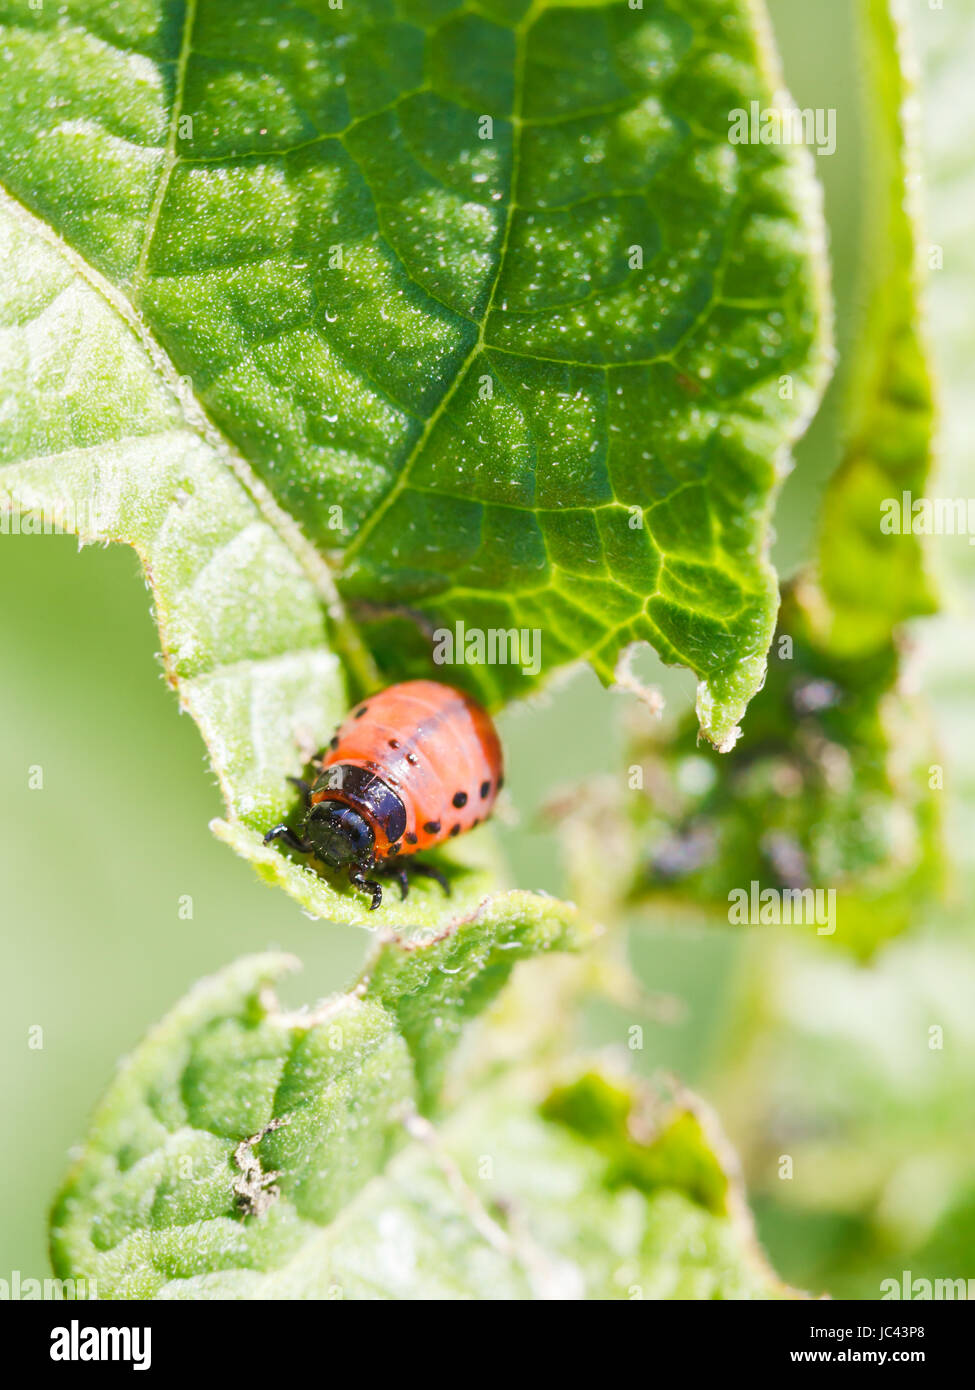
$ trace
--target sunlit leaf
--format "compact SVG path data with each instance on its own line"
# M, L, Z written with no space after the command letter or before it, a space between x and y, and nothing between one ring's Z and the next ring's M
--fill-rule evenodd
M774 576L763 552L771 493L823 384L820 227L805 154L785 144L730 143L729 114L775 100L775 64L744 0L558 7L541 0L494 3L485 12L409 1L394 17L385 4L146 3L132 9L74 0L59 6L0 5L0 91L13 115L0 136L0 179L75 255L51 280L10 258L7 277L25 336L77 301L71 331L60 337L59 434L126 467L153 426L123 424L122 382L107 380L96 411L63 380L85 337L98 333L103 360L125 321L153 333L152 371L180 377L182 395L226 434L234 466L274 534L239 535L229 560L248 569L250 645L284 658L317 646L318 617L286 582L296 567L336 612L324 557L387 676L430 669L430 628L539 630L540 660L457 667L453 674L496 703L564 662L585 656L608 682L622 648L639 639L699 675L702 729L723 747L761 679L776 606ZM35 406L24 402L9 460L22 463L53 452ZM371 670L350 622L332 635L359 678ZM290 607L273 636L262 620ZM223 644L219 595L211 637ZM157 401L169 430L181 423Z

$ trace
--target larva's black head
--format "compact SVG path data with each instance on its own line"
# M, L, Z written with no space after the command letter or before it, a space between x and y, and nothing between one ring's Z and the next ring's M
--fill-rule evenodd
M330 800L314 804L309 813L305 828L305 836L317 858L335 869L353 865L369 870L374 864L375 837L372 828L360 813L342 802Z

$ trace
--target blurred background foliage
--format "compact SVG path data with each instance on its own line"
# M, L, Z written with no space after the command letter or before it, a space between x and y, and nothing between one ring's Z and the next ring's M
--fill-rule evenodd
M650 848L687 831L687 806L723 793L740 819L728 850L746 884L757 839L748 828L791 829L789 804L770 766L730 794L718 754L688 746L653 754L632 695L603 691L589 672L580 672L501 719L511 776L500 832L517 885L565 893L585 861L596 908L615 898L621 872L667 893L633 894L620 929L637 987L616 987L586 1006L581 1042L626 1048L634 1024L644 1031L632 1063L648 1075L673 1071L714 1104L741 1155L761 1237L778 1272L793 1285L846 1297L879 1298L882 1278L975 1276L975 1178L972 1171L975 1075L975 919L970 851L975 822L973 555L964 538L943 537L928 547L944 598L940 615L914 621L901 677L902 717L886 728L884 758L899 753L897 797L914 839L883 839L879 892L861 899L834 941L803 927L730 928L720 882L673 894ZM125 548L83 550L69 537L5 537L1 549L0 770L5 922L2 1105L12 1165L0 1196L0 1273L45 1274L46 1206L116 1060L195 978L249 951L282 946L306 962L296 998L344 987L370 944L358 928L322 927L252 877L205 829L222 807L194 725L177 714L155 658L156 636L135 556ZM775 558L784 576L796 575L832 537L816 535L824 490L840 456L848 363L869 306L865 188L877 146L860 109L861 55L854 8L845 0L773 0L769 9L796 104L837 109L837 153L817 160L830 230L840 368L779 501ZM911 19L924 69L925 239L943 248L943 267L932 272L927 300L942 416L934 495L963 496L972 410L967 372L975 326L965 310L975 265L969 225L975 200L975 110L970 73L972 6L910 0ZM624 786L633 751L660 762L662 785L685 802L660 805L661 824L644 821L645 851L629 864L605 821L600 842L564 823L566 803L601 807ZM800 799L806 819L826 825L833 854L857 857L863 797L889 782L872 752L877 709L868 702L831 737L861 758L847 800L852 822L828 795ZM638 674L662 688L675 724L694 700L691 678L644 658ZM742 748L774 728L794 690L779 689L774 668L763 706L746 720ZM928 790L929 763L944 767L944 789ZM29 1028L43 1028L43 1048L28 1048ZM929 1047L930 1029L943 1029L943 1048ZM837 681L837 670L814 670L815 680ZM855 670L847 684L864 696Z

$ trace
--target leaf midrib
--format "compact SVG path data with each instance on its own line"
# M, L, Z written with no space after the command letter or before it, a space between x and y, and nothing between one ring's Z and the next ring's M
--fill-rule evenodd
M454 378L424 426L391 487L366 519L343 552L343 570L347 567L361 549L363 543L408 485L412 468L453 397L465 379L469 368L486 347L486 333L504 268L515 213L521 151L525 59L526 55L525 36L544 4L542 0L533 1L513 31L515 42L513 104L510 120L512 131L512 148L505 222L490 290L474 344L456 370Z

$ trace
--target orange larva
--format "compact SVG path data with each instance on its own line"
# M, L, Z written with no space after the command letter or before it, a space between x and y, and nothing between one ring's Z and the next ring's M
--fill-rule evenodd
M491 813L503 776L501 745L490 717L476 701L458 690L433 681L417 680L394 685L364 700L349 713L321 759L319 775L312 785L302 784L308 801L301 837L282 824L267 832L265 843L278 838L299 851L313 854L330 867L347 869L352 884L371 893L373 910L382 902L382 886L365 875L376 870L397 875L404 897L408 884L403 860L478 825ZM411 862L417 870L445 882L432 866Z

